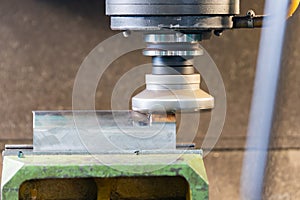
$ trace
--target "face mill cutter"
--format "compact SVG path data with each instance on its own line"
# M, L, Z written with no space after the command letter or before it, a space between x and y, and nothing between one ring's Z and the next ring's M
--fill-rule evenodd
M63 111L33 112L33 130L34 134L33 145L7 145L4 154L1 188L3 200L27 199L60 200L66 199L123 200L135 199L144 200L158 199L163 200L197 200L208 199L208 182L202 158L202 150L193 149L193 145L182 145L176 144L176 119L172 113L179 112L198 112L203 109L212 109L214 105L214 97L200 89L200 74L196 72L193 66L193 58L197 56L203 56L203 50L199 44L200 41L210 39L213 34L220 36L224 30L236 28L253 28L262 26L263 17L255 15L253 11L249 11L246 16L237 16L240 11L240 0L106 0L106 14L111 17L111 29L116 30L122 30L126 36L130 35L130 31L139 31L144 33L144 39L148 47L143 51L143 55L152 57L152 74L146 75L146 89L132 98L132 111Z

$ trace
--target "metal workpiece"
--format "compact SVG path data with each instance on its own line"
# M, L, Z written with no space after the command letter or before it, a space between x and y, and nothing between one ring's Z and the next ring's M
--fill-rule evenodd
M106 14L111 16L116 15L178 15L232 15L239 14L240 10L240 0L167 0L163 1L159 0L106 0Z
M176 150L176 124L174 118L173 121L166 117L162 118L158 121L150 115L129 111L53 111L51 112L33 112L33 150L36 152L56 152L61 153L66 152L81 153L89 153L122 152L148 150Z

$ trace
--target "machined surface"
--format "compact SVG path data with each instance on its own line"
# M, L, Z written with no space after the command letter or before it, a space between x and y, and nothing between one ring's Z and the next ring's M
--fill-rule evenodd
M33 127L33 147L35 152L74 152L94 153L151 150L172 150L176 149L176 126L175 121L163 120L163 118L158 122L152 119L151 116L129 111L55 111L47 112L34 112L33 115L34 122Z
M164 1L156 0L108 0L106 2L106 14L109 15L228 15L239 14L239 0L166 0Z

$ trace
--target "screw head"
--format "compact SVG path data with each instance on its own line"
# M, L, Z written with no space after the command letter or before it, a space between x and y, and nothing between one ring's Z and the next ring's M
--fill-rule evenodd
M220 36L222 36L223 32L223 30L216 30L215 29L214 34L219 37Z
M252 18L253 17L256 15L254 11L252 10L248 10L246 14L248 16Z
M24 158L24 153L21 151L19 151L18 154L18 158Z
M132 33L128 30L127 30L123 32L123 36L126 38L128 38L131 34Z

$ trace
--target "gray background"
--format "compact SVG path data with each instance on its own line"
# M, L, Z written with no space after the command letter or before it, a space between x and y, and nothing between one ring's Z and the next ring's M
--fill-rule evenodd
M0 0L0 127L0 139L1 149L5 143L32 143L32 110L59 110L72 108L72 90L75 77L78 69L85 56L100 42L116 33L109 28L109 18L104 15L104 1L98 0ZM210 183L210 193L211 199L239 199L239 183L252 90L259 44L260 30L235 30L225 32L223 36L202 43L215 61L222 75L226 87L228 106L226 122L222 135L215 149L205 160ZM299 87L300 63L300 25L300 11L288 20L288 27L282 63L283 69L281 76L274 128L267 172L266 185L264 195L265 199L300 199L300 161L300 137L299 133L300 125L300 109L299 105L300 95ZM110 97L114 83L129 69L139 64L149 62L148 58L141 57L139 52L134 52L115 61L101 81L96 94L97 109L110 109ZM256 10L259 14L263 12L263 1L242 0L242 11L243 15L250 8ZM196 141L199 145L204 130L200 130Z

